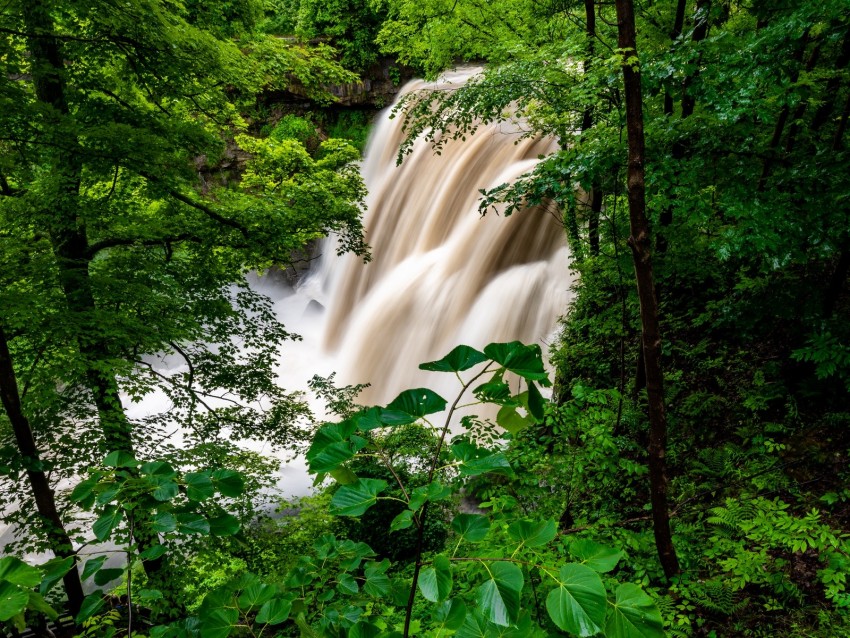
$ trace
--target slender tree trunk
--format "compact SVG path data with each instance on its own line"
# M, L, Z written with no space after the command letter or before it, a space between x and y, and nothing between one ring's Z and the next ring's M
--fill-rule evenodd
M14 368L5 333L0 325L0 398L9 419L28 478L39 515L51 550L59 558L76 557L72 542L65 529L56 505L55 496L45 473L41 468L40 456L34 438L30 423L23 411ZM63 578L65 588L71 613L75 615L79 612L84 595L76 563Z
M667 424L664 401L663 375L661 365L661 337L651 255L651 242L645 203L645 145L642 103L641 75L637 62L629 59L637 56L634 10L632 0L615 0L618 23L618 45L626 59L623 65L624 86L626 102L628 153L627 183L631 233L629 244L632 249L640 307L642 331L642 347L647 388L650 428L648 454L653 525L656 546L662 567L669 581L679 572L679 565L671 534L668 505L668 486L666 463Z
M599 223L601 212L603 197L601 186L597 179L591 187L591 195L588 219L588 238L591 256L598 256L600 251ZM586 20L587 56L584 62L584 69L585 75L590 71L595 54L596 22L596 17L594 0L584 0ZM584 110L582 122L582 134L590 129L593 125L593 108L589 106Z
M85 366L86 383L92 395L103 434L103 451L107 454L114 451L133 452L132 429L121 402L117 380L109 366L110 352L106 338L98 334L98 310L92 289L90 273L91 258L85 223L79 213L79 196L83 167L82 159L66 139L58 144L54 164L54 177L57 181L53 209L40 212L48 228L61 286L70 312L77 320L80 329L78 347ZM58 126L70 112L66 94L65 69L60 42L55 36L55 27L48 8L39 0L32 0L25 5L24 14L32 63L32 76L37 100L53 109L54 126ZM141 525L135 539L141 550L158 540L147 534ZM161 558L144 563L147 573L152 576L163 568L164 562Z
M678 0L674 21L673 28L670 35L672 42L676 40L681 36L684 24L684 18L686 10L687 0ZM669 90L665 90L664 112L668 117L673 115L674 107L674 100Z

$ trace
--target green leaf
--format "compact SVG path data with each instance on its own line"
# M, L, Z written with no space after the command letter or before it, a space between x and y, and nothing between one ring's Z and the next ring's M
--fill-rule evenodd
M615 594L615 601L612 605L612 610L609 614L605 627L606 638L662 638L666 635L663 629L662 618L659 610L651 598L637 586L629 583L619 585Z
M55 609L49 605L47 603L41 595L35 592L31 591L29 593L29 599L27 605L27 609L37 612L46 616L50 619L55 620L59 615Z
M241 526L241 522L234 516L226 513L219 516L208 519L211 536L219 537L230 536L237 533Z
M94 489L100 480L100 476L94 475L76 485L72 491L69 499L73 502L80 503L87 510L94 502Z
M351 469L344 467L339 467L328 471L335 481L342 485L347 485L357 481L357 476Z
M227 638L238 623L239 619L239 613L236 609L228 608L216 609L200 615L201 625L200 632L201 638Z
M341 592L349 594L357 594L359 591L359 587L355 579L349 573L343 573L339 575L337 587Z
M39 592L43 595L49 592L56 583L63 578L71 568L75 566L75 556L69 556L65 558L54 558L40 565L44 575L39 586Z
M375 598L381 598L387 595L391 589L391 582L388 576L382 571L368 567L364 572L366 579L363 585L363 592Z
M506 405L499 409L496 418L497 424L505 430L512 434L517 434L534 423L532 419L519 413L516 406Z
M151 520L151 527L154 532L159 533L169 533L175 531L177 527L177 520L173 514L166 512L161 512L154 515Z
M215 493L215 488L208 472L199 472L195 473L188 473L184 476L184 480L187 486L187 498L193 501L203 501L212 497Z
M82 572L81 579L85 580L98 571L108 557L106 555L102 555L88 560L85 564Z
M517 405L512 398L510 386L500 378L497 380L487 382L477 387L473 390L473 394L479 401L499 404Z
M279 599L273 599L263 604L258 613L255 622L261 624L275 625L282 623L288 619L292 606L292 602L287 600Z
M595 571L602 573L608 572L614 569L619 561L623 556L622 552L597 543L591 540L577 540L570 545L569 550L571 555L579 562L589 567Z
M446 408L447 404L446 400L427 388L419 388L404 391L381 411L380 418L385 425L403 425L411 423L426 415L441 412Z
M447 598L452 588L452 569L449 559L443 555L438 555L433 562L433 566L422 570L419 577L418 584L420 590L423 596L428 600L432 602L439 602Z
M486 537L490 527L490 522L488 518L482 515L468 514L463 513L456 516L453 520L451 524L452 529L462 537L465 541L474 543L482 541Z
M29 592L7 581L2 581L0 584L0 622L5 622L16 616L25 610L29 601Z
M538 388L532 381L528 381L528 396L527 394L528 408L530 413L538 423L543 421L544 417L544 400Z
M213 472L211 476L216 489L222 496L234 498L241 496L244 491L244 478L240 473L233 470L225 469L220 469Z
M94 581L96 585L103 586L114 580L118 579L124 574L125 570L124 568L111 568L107 569L101 569L96 572L94 576Z
M452 490L449 486L444 486L438 481L433 481L427 486L422 486L414 489L408 505L411 510L415 511L422 507L425 502L442 500L448 497L452 494Z
M238 606L242 612L248 612L264 604L274 598L277 590L271 585L260 583L255 583L245 588L237 599Z
M390 532L409 528L413 523L413 512L410 510L404 510L393 519L390 526Z
M208 520L199 514L193 513L179 513L176 517L180 533L208 535L210 532L210 524Z
M491 472L509 475L513 475L513 471L508 460L503 453L499 452L481 457L463 461L459 467L460 474L464 476L476 476L482 474Z
M358 479L354 484L341 486L332 498L330 510L333 515L354 516L360 516L377 502L377 494L387 488L387 481L376 479Z
M365 432L378 428L385 427L386 424L381 421L381 408L377 407L370 407L351 416L349 420L353 423L358 430Z
M479 608L485 617L495 624L502 626L508 626L517 621L520 608L520 594L523 587L524 579L522 572L515 564L507 562L496 562L489 565L484 565L490 577L477 589L476 598Z
M605 617L607 604L605 588L598 574L586 566L577 564L568 564L561 567L558 578L559 586L550 592L546 601L546 607L551 619L560 629L583 637L592 636L601 632Z
M152 476L148 478L148 482L155 487L152 493L153 498L161 502L166 502L171 500L176 497L179 491L178 484L172 480L163 476Z
M171 465L165 462L156 461L154 462L150 462L143 464L140 468L140 473L142 474L162 477L168 479L174 478L177 474Z
M466 614L465 619L455 635L455 638L487 638L488 634L487 630L490 625L486 619L479 613L473 613L471 614Z
M308 463L311 472L327 472L336 468L341 464L354 456L357 451L366 445L367 441L360 437L354 443L349 439L355 430L355 425L350 419L339 423L323 425L316 433L306 456Z
M467 613L466 605L459 599L455 599L447 600L438 606L434 614L435 628L439 636L442 631L453 631L459 629L463 623Z
M515 540L520 542L527 547L539 547L545 545L554 539L557 533L557 526L554 520L549 520L541 522L535 522L527 520L519 520L511 524L508 528L509 535Z
M348 634L348 638L378 638L381 634L381 630L375 625L365 621L357 621L351 628Z
M119 451L114 451L107 455L103 462L103 466L116 468L125 467L138 467L140 464L130 452L118 450Z
M79 624L97 614L105 604L105 600L101 593L95 593L86 597L82 602L80 610L75 619L78 625Z
M139 553L138 557L143 561L148 560L155 560L161 557L167 552L167 548L165 546L157 544L149 547L143 551ZM176 527L176 519L175 521L175 529Z
M475 349L465 345L459 345L441 359L420 364L419 368L423 370L443 372L458 372L467 370L482 362L487 360L487 356Z
M114 507L110 507L106 509L104 514L99 517L93 525L92 530L96 538L100 541L105 541L119 524L122 519L123 515L122 511Z
M518 341L507 343L492 343L484 348L484 353L492 359L508 370L528 380L535 380L545 386L549 385L548 375L545 371L540 346L536 344L525 345Z
M13 556L8 556L0 559L0 581L4 580L16 585L29 588L37 586L42 581L42 572L37 568L32 566Z

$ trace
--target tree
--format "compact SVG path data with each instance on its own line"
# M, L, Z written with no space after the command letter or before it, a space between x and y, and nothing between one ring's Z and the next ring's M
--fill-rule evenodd
M151 458L163 450L157 438L174 422L187 429L187 445L206 451L226 427L235 435L269 436L279 444L289 444L306 409L301 400L276 386L273 370L279 340L291 337L274 317L269 300L247 287L245 272L290 262L294 250L332 231L341 234L342 249L365 253L360 224L364 188L355 166L357 150L330 139L313 156L293 141L239 139L253 156L244 184L228 186L204 179L204 170L235 149L234 133L248 129L236 106L267 87L270 62L282 76L310 77L311 57L277 43L245 49L189 23L181 6L154 0L117 5L109 1L73 4L47 1L12 2L0 18L3 81L0 85L4 155L0 167L0 238L4 265L1 322L20 383L21 412L28 416L36 437L52 441L41 454L57 466L56 479L75 475L113 451ZM139 423L128 419L121 392L136 400L158 387L174 401L174 412ZM182 357L186 369L170 375L152 365L151 358L164 352ZM349 75L323 58L314 65L312 93L328 77ZM195 456L190 463L204 464L204 456Z

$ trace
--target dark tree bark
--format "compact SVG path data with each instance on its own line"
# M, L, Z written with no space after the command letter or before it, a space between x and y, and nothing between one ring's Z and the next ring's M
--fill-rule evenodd
M597 181L592 185L588 221L588 238L591 256L598 256L600 251L599 221L601 212L603 197L601 186ZM596 17L594 0L585 0L587 51L587 56L584 62L584 72L588 73L591 67L595 53L596 23ZM593 126L593 108L589 106L584 110L582 122L582 134Z
M670 34L671 40L675 41L681 36L684 24L684 19L686 8L687 0L678 0L674 21L674 25ZM664 113L668 116L672 116L674 109L674 101L670 91L666 89L664 101Z
M98 334L98 309L91 286L90 267L92 258L85 223L79 213L79 195L83 166L82 157L73 151L73 144L63 144L56 152L54 168L58 185L53 209L38 212L48 228L59 279L69 311L77 318L81 331L77 346L85 366L86 383L92 394L103 436L103 451L107 454L114 451L133 452L132 429L121 403L118 384L114 374L109 368L110 350L105 338ZM41 1L33 0L25 5L24 17L32 63L32 78L37 99L52 108L53 125L58 126L70 112L67 96L62 49L48 8ZM144 562L146 571L150 577L163 570L164 562L161 558ZM141 550L157 541L140 530L135 539Z
M40 456L34 438L30 423L23 411L12 359L3 327L0 325L0 396L3 406L10 421L20 455L25 468L37 509L51 550L56 556L61 558L76 557L72 542L65 529L56 505L55 496L45 473L41 468ZM71 613L76 616L80 609L84 596L81 581L75 564L63 578L64 585Z
M618 23L618 46L625 56L623 71L626 106L628 149L627 184L631 233L629 244L632 250L640 308L642 335L642 348L647 389L650 427L648 453L653 529L660 562L668 580L679 574L679 565L671 534L668 504L668 484L666 466L667 423L664 401L663 375L661 365L661 338L651 252L651 240L645 202L645 143L640 70L636 62L627 60L637 55L634 9L632 0L615 0Z

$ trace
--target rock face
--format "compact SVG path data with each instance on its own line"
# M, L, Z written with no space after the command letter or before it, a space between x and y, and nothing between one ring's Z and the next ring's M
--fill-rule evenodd
M334 85L327 87L328 91L338 99L338 106L354 106L382 108L390 104L399 90L402 84L413 76L412 70L404 67L399 67L389 59L384 59L371 66L362 76L359 82L340 85Z

